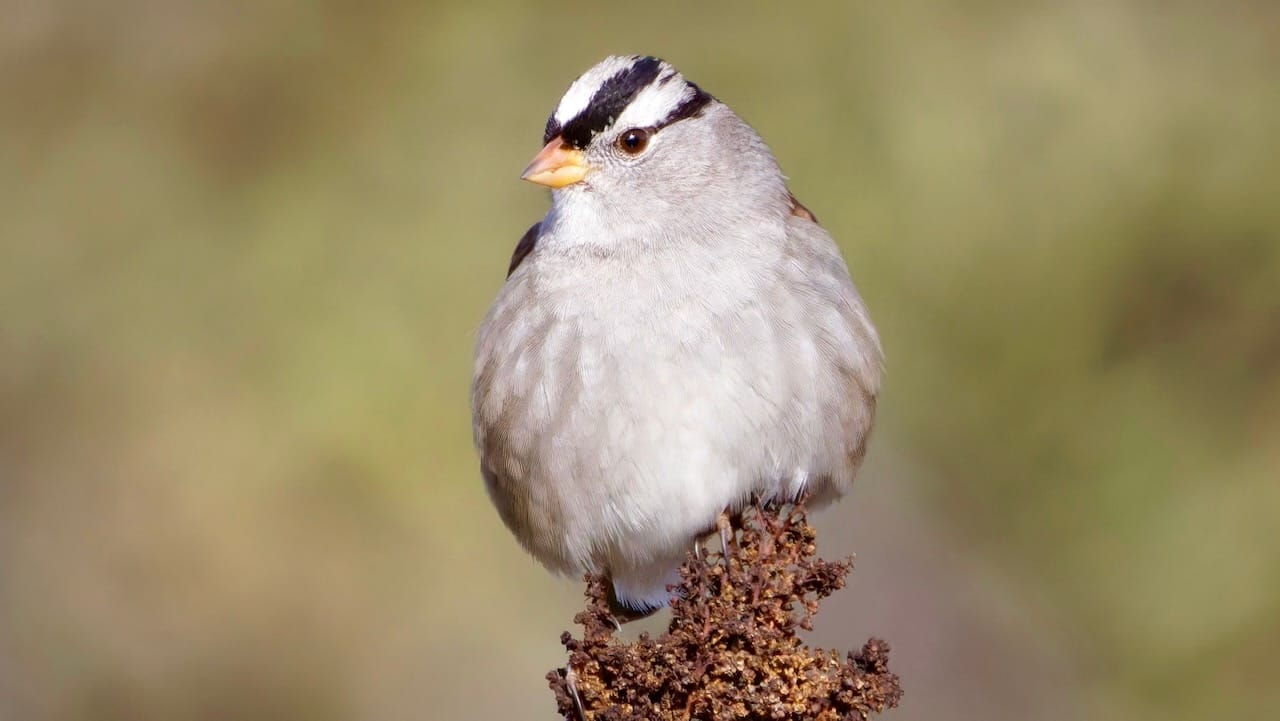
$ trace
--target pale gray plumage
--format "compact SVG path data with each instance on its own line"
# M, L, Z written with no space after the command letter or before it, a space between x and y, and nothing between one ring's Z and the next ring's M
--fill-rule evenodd
M553 191L551 209L531 237L479 330L472 397L474 431L487 488L504 521L527 550L554 571L608 573L620 601L634 610L662 606L683 556L726 509L739 508L754 495L787 500L806 490L820 504L847 490L863 458L880 385L881 354L877 335L833 240L791 196L775 160L761 138L726 106L707 96L669 67L650 58L607 58L577 81L553 114L548 133L579 131L589 104L608 100L602 84L648 79L621 113L613 112L580 143L585 177ZM631 157L617 142L631 127L653 128L643 152Z

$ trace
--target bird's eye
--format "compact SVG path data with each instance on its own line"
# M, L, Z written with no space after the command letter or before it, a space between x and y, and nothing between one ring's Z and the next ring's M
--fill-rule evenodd
M636 155L644 151L647 146L650 134L646 129L635 128L626 131L619 136L617 143L618 147L624 152L631 155Z

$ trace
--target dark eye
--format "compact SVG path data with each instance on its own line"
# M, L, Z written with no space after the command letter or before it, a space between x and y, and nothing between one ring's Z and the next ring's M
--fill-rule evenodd
M650 134L646 129L635 128L626 131L619 136L617 143L618 147L624 152L631 155L636 155L643 151L647 146Z

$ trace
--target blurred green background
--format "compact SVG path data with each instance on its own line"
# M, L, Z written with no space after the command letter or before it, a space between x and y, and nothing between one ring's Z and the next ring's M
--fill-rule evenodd
M502 281L512 245L547 206L546 193L517 180L560 93L576 75L610 52L663 55L754 124L774 149L796 192L838 239L880 327L889 360L880 427L856 492L819 518L823 554L859 553L853 583L820 615L815 642L852 648L874 633L889 640L908 695L890 719L1260 719L1280 705L1280 4L1137 1L822 3L479 4L459 2L92 3L15 0L0 27L0 719L553 719L543 674L564 659L556 638L579 605L580 584L550 577L520 551L488 506L471 446L468 401L472 333Z

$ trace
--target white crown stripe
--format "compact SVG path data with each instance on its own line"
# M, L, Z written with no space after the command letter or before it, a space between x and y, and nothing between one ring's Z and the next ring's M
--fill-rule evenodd
M696 92L675 68L663 61L661 70L653 81L639 91L620 115L610 118L610 125L617 127L653 127L660 124L685 101L691 98ZM565 125L585 111L600 88L612 78L626 72L643 58L639 56L611 56L594 66L573 82L562 98L553 116L558 124Z
M679 107L682 102L692 96L695 91L676 73L675 82L662 83L658 81L643 88L618 117L615 125L619 127L656 127Z
M624 72L641 60L638 56L611 56L594 66L573 82L562 98L554 114L555 120L563 126L586 109L591 100L604 83L614 76Z

